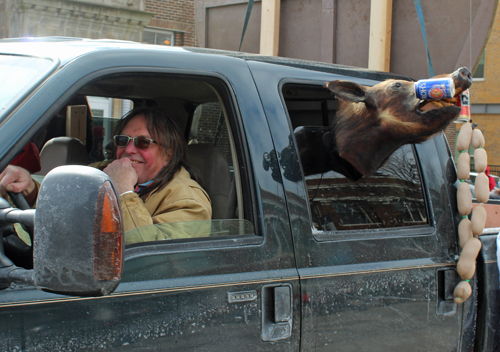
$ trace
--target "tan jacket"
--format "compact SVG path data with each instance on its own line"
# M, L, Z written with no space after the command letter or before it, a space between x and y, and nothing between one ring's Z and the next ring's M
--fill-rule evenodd
M197 182L191 179L190 175L183 166L174 176L170 183L165 186L162 190L139 197L136 193L126 193L119 197L122 211L124 229L125 233L125 244L170 239L209 236L212 222L204 220L211 220L212 212L210 198ZM35 190L25 198L34 209L36 206L36 199L41 185L35 180ZM91 164L92 167L106 166L111 161L105 161L98 163ZM161 223L173 223L162 226L147 226Z
M209 197L199 184L192 179L186 170L183 167L174 177L170 183L162 189L156 192L145 195L141 198L135 193L125 193L119 197L123 218L124 230L126 231L154 224L206 220L210 220L212 215L211 204ZM147 238L138 239L131 242L138 242L155 240L148 234ZM126 236L126 244L130 243ZM142 236L136 232L136 235Z

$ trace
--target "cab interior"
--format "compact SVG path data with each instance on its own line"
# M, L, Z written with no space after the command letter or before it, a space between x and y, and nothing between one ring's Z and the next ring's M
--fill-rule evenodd
M243 219L245 212L242 196L242 176L239 172L238 153L235 143L234 110L231 106L227 89L218 78L150 73L122 73L104 77L85 84L74 94L70 96L54 115L49 117L43 128L38 131L32 140L40 152L41 169L33 174L41 181L44 175L56 166L73 164L86 165L114 158L113 130L118 120L134 107L145 106L157 107L170 113L188 144L188 160L201 174L205 183L205 188L212 201L213 219Z

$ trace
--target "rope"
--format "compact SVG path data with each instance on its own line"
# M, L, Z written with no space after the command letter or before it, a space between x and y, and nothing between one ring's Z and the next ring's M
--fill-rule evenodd
M250 15L251 15L252 10L254 2L254 0L249 0L245 17L244 24L242 32L242 34L239 46L238 51L241 51L241 48L244 37L247 27Z
M420 0L414 0L414 1L416 8L417 13L421 27L424 43L427 57L427 61L429 72L429 77L433 77L434 76L434 72L430 55L427 42L425 26L422 10L421 4Z

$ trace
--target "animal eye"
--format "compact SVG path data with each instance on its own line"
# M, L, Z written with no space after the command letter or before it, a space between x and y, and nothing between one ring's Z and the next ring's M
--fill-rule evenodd
M394 88L401 88L402 86L403 85L399 82L395 82L393 85Z

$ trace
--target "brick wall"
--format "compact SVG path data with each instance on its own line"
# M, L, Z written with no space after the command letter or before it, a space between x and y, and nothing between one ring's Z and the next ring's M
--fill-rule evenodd
M478 123L478 127L483 133L485 137L485 150L487 151L488 161L488 165L500 165L500 115L496 114L474 114L472 117L473 122ZM499 177L500 174L496 173Z
M145 11L150 12L155 14L150 22L149 26L167 30L174 31L175 35L174 44L177 46L198 46L198 44L195 29L194 0L145 0Z
M470 90L470 100L471 104L500 104L500 91L498 82L500 81L500 11L497 11L494 24L488 41L486 46L485 57L484 80L479 81L475 80ZM471 117L474 123L478 123L478 128L483 132L486 141L485 148L488 154L488 165L500 165L500 114L473 114ZM457 130L461 127L461 123L456 125Z

